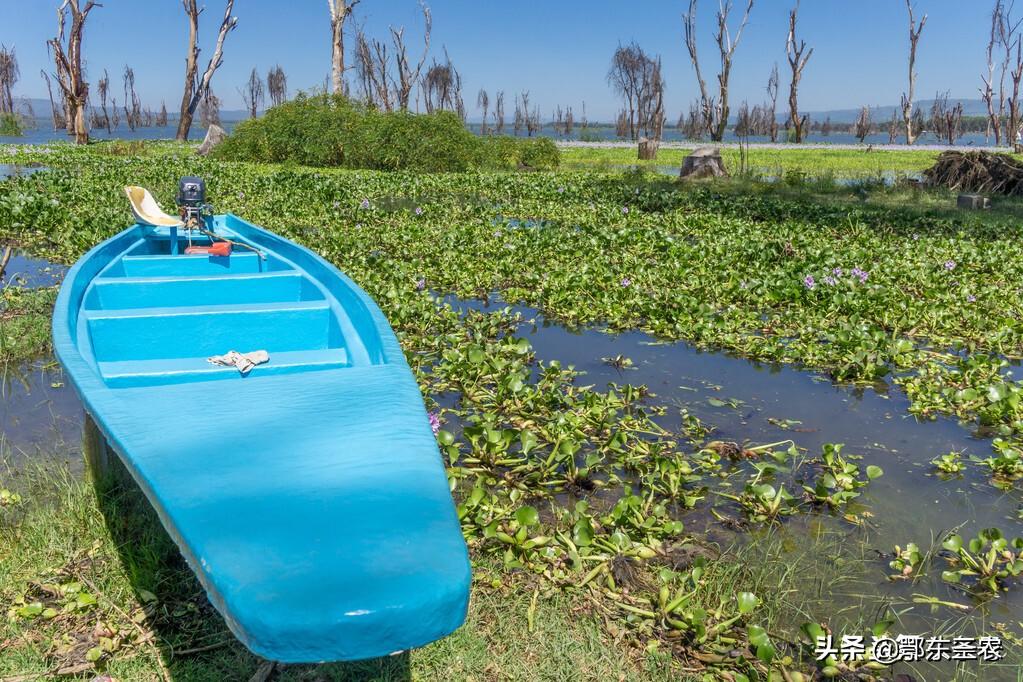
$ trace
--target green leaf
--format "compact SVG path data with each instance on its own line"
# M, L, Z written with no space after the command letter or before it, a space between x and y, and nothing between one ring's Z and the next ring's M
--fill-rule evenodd
M869 479L875 479L880 477L883 475L883 471L881 467L874 465L868 465L866 468L866 473Z
M754 610L759 603L759 599L752 592L741 592L736 596L740 614L747 614Z
M440 444L444 446L448 446L453 444L455 440L454 435L449 431L442 429L437 432L437 439Z
M102 658L104 651L99 647L92 647L86 652L85 657L87 661L94 663L98 662Z
M724 401L717 398L708 398L707 401L711 406L716 407L722 407L728 404Z
M946 582L957 584L961 581L961 577L959 572L946 570L941 573L942 579Z
M962 538L958 534L948 537L942 544L943 549L957 553L962 546Z
M539 515L537 509L531 506L526 506L519 508L516 512L516 520L521 527L528 527L538 524L539 520Z

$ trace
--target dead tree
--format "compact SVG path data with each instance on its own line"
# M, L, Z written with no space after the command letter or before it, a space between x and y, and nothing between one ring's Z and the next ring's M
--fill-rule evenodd
M994 83L996 66L994 59L994 50L1003 33L1005 21L1003 0L997 0L992 11L988 45L986 49L987 67L988 71L986 76L982 74L981 78L983 86L980 90L981 96L986 105L988 122L987 128L989 136L993 131L996 147L1001 141L1001 133L1002 117L1004 110L1004 78L1006 66L1004 59L1001 65L1001 82L997 92L998 96L997 110L994 103L996 94Z
M894 108L892 112L892 117L888 125L888 144L890 145L894 144L898 134L899 121L897 112Z
M915 22L912 0L906 0L909 20L909 44L910 48L908 62L908 92L902 94L901 101L902 116L905 128L906 144L911 146L916 140L913 123L913 101L916 77L915 66L916 52L919 39L928 16L924 14L919 23Z
M14 48L9 49L4 45L0 45L0 113L14 114L13 88L20 76L19 66Z
M564 120L564 133L568 138L572 135L574 124L574 115L571 107L567 107ZM662 102L662 120L663 118L663 100Z
M424 76L422 86L424 100L427 113L444 110L457 112L464 121L464 104L461 93L462 83L461 76L451 61L445 48L444 54L445 60L442 64L435 60Z
M103 127L107 129L108 133L112 133L112 128L107 106L107 101L109 93L109 76L107 70L104 68L104 75L97 83L97 90L100 102L100 111L103 117L95 119L94 127L99 128Z
M266 78L266 84L271 106L278 106L287 100L287 79L284 71L279 64L271 68L268 72Z
M79 0L64 0L57 10L58 32L56 37L48 41L55 60L57 80L62 92L65 105L65 118L68 124L69 133L73 133L77 144L87 144L89 140L88 125L86 115L89 87L83 76L81 54L84 26L90 11L99 5L92 0L87 1L84 8L80 8ZM68 9L71 13L71 27L65 40L65 20Z
M519 98L517 97L514 101L513 129L515 136L518 136L523 126L524 118ZM523 93L523 97L528 100L528 91Z
M112 96L111 101L111 123L113 128L116 129L120 126L120 116L116 98Z
M422 70L429 52L432 27L432 16L429 7L421 0L420 5L424 19L424 47L420 58L415 67L411 67L408 59L406 46L404 40L404 25L397 29L390 27L394 52L396 78L392 79L392 86L396 106L399 110L408 111L413 88L420 81Z
M498 91L495 98L494 116L495 122L495 132L499 135L503 133L505 124L504 117L504 91Z
M265 98L264 84L254 66L243 89L239 87L239 92L248 111L250 118L256 118L259 110L263 105Z
M58 107L54 99L49 75L45 70L41 70L40 73L46 83L51 110L51 114L54 128L55 131L67 127L67 123L64 117L64 107Z
M607 76L607 81L615 92L623 99L624 107L619 117L623 122L623 137L627 135L631 140L637 140L641 136L659 138L658 128L663 126L663 104L664 80L661 74L661 63L659 57L655 58L646 54L639 45L634 42L627 46L619 46L615 52ZM660 106L660 115L654 113Z
M221 101L211 90L207 89L199 108L200 124L207 129L213 125L221 125L220 111Z
M800 116L798 110L798 87L803 71L813 52L812 46L804 56L807 47L805 41L800 40L797 48L796 29L799 1L797 0L795 7L789 12L789 30L786 45L786 54L791 70L791 75L789 99L790 119L796 143L801 143L807 131L808 115Z
M871 114L869 106L863 106L854 124L854 134L861 145L867 136L871 133L872 124L871 119Z
M480 133L482 135L486 135L488 131L487 124L489 109L489 96L487 92L484 88L481 88L478 93L477 98L477 105L482 111L482 117Z
M768 131L769 136L772 143L776 143L778 136L777 111L777 99L779 91L779 76L777 63L774 63L771 73L769 77L766 90L770 101L770 127Z
M362 28L358 28L356 34L356 72L361 96L364 101L371 106L384 111L392 111L393 107L391 95L388 49L386 44L378 40L368 38Z
M1013 22L1010 16L1012 5L1003 14L1003 19L999 25L999 38L1005 50L1002 64L1000 92L1004 92L1004 75L1008 71L1012 84L1012 91L1008 99L1009 115L1006 131L1006 137L1019 136L1021 120L1019 99L1020 93L1020 82L1023 77L1023 43L1019 34L1020 21ZM1006 99L1003 93L1000 98L1003 103Z
M189 23L188 51L186 57L186 68L184 89L181 104L176 139L182 141L187 140L195 112L199 105L206 97L210 89L210 84L215 71L223 64L223 45L227 34L237 26L237 18L232 16L234 0L227 0L224 16L219 31L213 54L200 78L198 71L198 59L200 50L198 43L199 16L203 10L197 6L197 0L182 0Z
M142 122L142 113L140 100L135 90L135 78L133 69L126 65L123 74L124 96L124 110L126 122L131 130L135 130Z
M340 94L344 92L344 73L346 69L345 65L344 42L344 24L360 0L327 0L330 16L331 33L332 37L331 42L332 55L331 60L331 82L334 94Z
M168 114L165 102L162 101L160 111L157 115L156 120L156 125L162 127L168 126Z
M727 24L732 5L731 0L720 0L717 15L717 31L715 38L720 55L721 67L717 77L718 83L718 93L716 99L710 95L699 65L696 37L696 16L697 0L690 0L689 12L683 15L683 23L685 43L695 71L700 90L701 106L707 130L714 141L721 141L726 130L729 115L728 102L730 71L734 54L748 21L754 0L749 0L733 41Z

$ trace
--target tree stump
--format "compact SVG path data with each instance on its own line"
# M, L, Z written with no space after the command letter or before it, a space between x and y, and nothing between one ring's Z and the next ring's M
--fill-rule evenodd
M982 210L990 208L990 202L989 198L978 194L972 194L962 193L957 196L957 207L961 209L970 210Z
M659 140L655 139L652 140L645 137L640 137L638 143L638 158L641 160L655 160L659 147Z
M197 154L201 156L206 156L227 137L226 131L221 127L215 124L211 124L208 129L204 140L197 150Z
M685 158L680 173L680 179L696 179L708 177L728 177L728 173L723 162L720 152L720 148L714 147L703 147L695 150Z

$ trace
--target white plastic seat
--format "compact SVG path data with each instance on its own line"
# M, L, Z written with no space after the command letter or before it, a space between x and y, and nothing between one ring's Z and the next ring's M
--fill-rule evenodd
M183 227L183 221L179 218L167 214L156 201L148 190L138 186L126 186L124 189L130 203L132 212L137 222L144 225L166 227Z

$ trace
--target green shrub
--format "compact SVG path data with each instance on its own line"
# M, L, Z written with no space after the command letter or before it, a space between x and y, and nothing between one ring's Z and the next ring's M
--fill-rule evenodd
M410 170L424 172L455 172L486 168L529 168L548 169L557 167L559 156L556 146L548 139L517 140L509 137L481 138L474 135L453 112L414 114L407 112L381 112L343 97L327 95L299 95L296 99L269 109L262 118L246 120L214 151L215 157L228 160L385 170Z
M12 113L2 113L0 116L0 135L5 136L21 136L23 133L21 124L17 115Z

